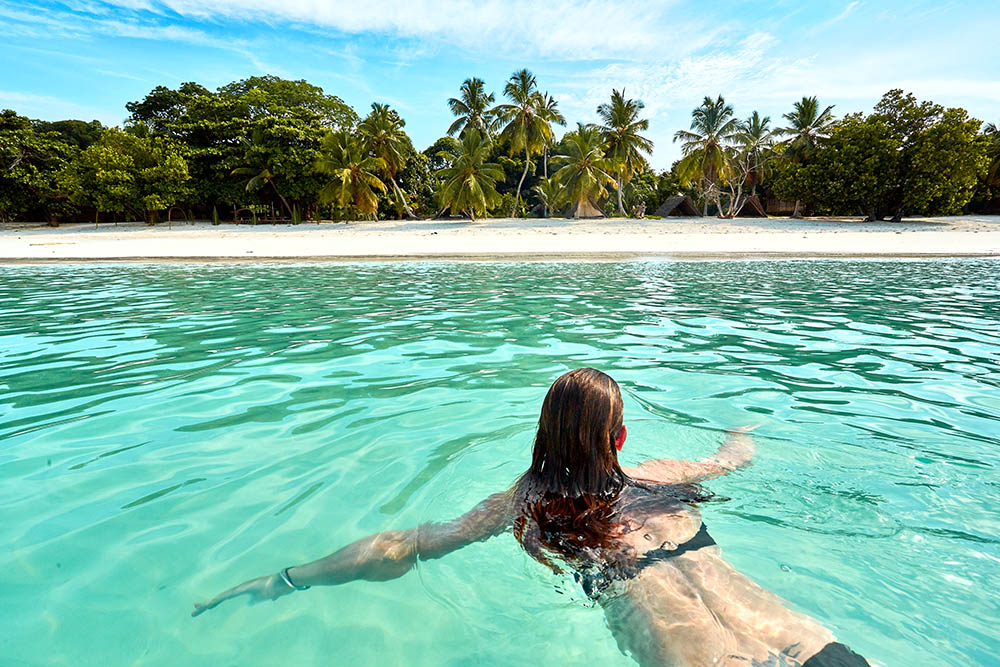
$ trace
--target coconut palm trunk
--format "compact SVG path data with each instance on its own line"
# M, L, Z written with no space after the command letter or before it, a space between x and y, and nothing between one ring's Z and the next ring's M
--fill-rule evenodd
M285 208L288 212L290 218L293 217L292 210L286 199L284 197L278 190L273 180L269 179L268 180L275 192L278 196Z
M793 212L790 217L796 219L801 219L803 216L800 210L801 204L801 200L796 200L795 203Z
M617 201L618 211L620 215L624 216L625 212L623 204L623 195L622 191L623 189L622 176L619 174L616 181L617 197Z
M393 187L394 191L402 206L408 219L415 219L416 217L410 208L402 191L395 180L393 176L390 176L390 181Z
M517 187L515 203L511 213L511 217L516 217L516 213L518 205L520 202L520 192L527 174L530 163L530 158L529 153L526 149L525 154L526 163Z

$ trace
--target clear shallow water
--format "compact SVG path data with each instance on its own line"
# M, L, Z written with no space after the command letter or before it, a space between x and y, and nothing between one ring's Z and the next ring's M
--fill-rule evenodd
M525 468L540 401L552 380L568 368L589 365L607 371L623 385L630 436L623 460L711 453L726 426L758 422L758 458L752 467L708 486L731 501L703 506L705 519L729 561L801 610L818 617L859 652L888 665L993 664L1000 648L997 632L1000 541L1000 264L987 260L922 262L763 262L579 264L221 265L0 267L0 579L3 664L635 664L619 653L602 617L571 584L553 578L521 552L509 534L427 563L400 580L318 589L252 607L234 601L193 620L190 605L244 579L318 557L368 533L452 517L509 483Z

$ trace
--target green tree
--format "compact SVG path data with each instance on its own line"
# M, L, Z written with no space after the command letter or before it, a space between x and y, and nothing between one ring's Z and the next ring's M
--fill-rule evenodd
M275 116L302 117L302 111L307 111L319 121L323 128L332 130L353 128L359 121L356 112L339 97L327 94L319 87L302 80L287 80L272 75L254 76L219 87L219 96L236 98L250 119L258 119Z
M983 134L987 142L987 153L989 160L988 172L989 183L996 185L998 176L1000 176L1000 129L996 124L988 123L983 127Z
M309 207L315 202L322 184L311 167L317 157L321 138L327 130L355 128L358 116L338 97L325 94L322 89L302 81L289 81L271 76L249 78L228 84L213 92L196 83L185 83L175 90L158 86L143 99L125 105L131 114L128 123L144 123L154 135L172 138L183 146L192 177L192 199L206 215L216 203L240 204L246 201L245 180L242 184L232 177L233 169L261 167L254 175L261 174L266 167L286 201L277 203L290 214L289 200ZM257 189L259 195L271 197L272 188ZM257 147L249 154L250 143ZM265 159L259 152L270 152Z
M430 158L425 154L416 152L411 143L408 147L404 168L399 171L397 175L399 186L412 201L414 213L419 216L424 215L430 216L435 213L433 198L437 184L437 180L430 167Z
M897 179L899 145L882 118L857 113L847 115L832 130L822 146L816 149L809 164L805 166L805 176L809 181L808 190L819 208L837 213L864 213L869 221L876 220Z
M274 193L280 200L289 216L292 217L292 207L280 191L276 182L280 176L276 174L276 170L273 165L275 158L275 152L265 139L265 128L261 127L256 129L244 143L245 150L244 161L248 166L238 167L232 170L232 175L236 176L249 177L245 183L245 192L256 192L269 185Z
M918 103L914 96L896 88L886 93L874 109L874 116L882 119L899 146L898 178L887 203L895 221L900 221L905 211L920 214L957 214L973 195L978 178L987 168L984 148L977 138L980 122L970 118L964 109L946 108L928 101Z
M749 118L743 122L740 128L738 139L740 147L746 156L748 167L748 175L751 185L751 196L756 196L756 188L764 179L768 165L774 155L773 149L775 132L770 126L770 117L766 116L763 117L755 110Z
M485 215L488 210L499 205L501 198L496 189L496 182L503 178L503 171L499 164L488 162L493 143L476 129L470 129L463 134L458 152L450 166L441 169L438 173L442 181L439 193L439 199L443 208L449 208L453 211L466 213L473 221L477 215Z
M542 151L553 136L552 123L564 124L565 121L557 111L545 105L545 98L538 92L536 78L526 69L522 69L511 76L504 89L504 95L512 102L496 106L498 122L504 126L499 138L509 146L510 155L523 152L525 157L524 169L516 189L515 204L510 216L515 216L517 206L520 202L520 192L531 164L531 156Z
M0 221L42 219L53 222L60 212L66 209L66 197L56 176L78 153L76 146L66 142L57 132L38 130L39 124L10 110L0 111Z
M468 129L474 129L485 135L491 135L495 127L496 118L491 107L495 100L494 94L485 92L485 82L478 78L465 79L460 89L460 94L458 98L449 98L448 105L450 110L457 118L448 129L447 134L452 136L458 133L463 133Z
M654 144L640 133L649 129L649 120L638 118L644 106L642 101L625 98L624 91L613 90L610 103L601 104L596 110L603 124L600 128L605 145L606 154L614 166L614 171L617 196L617 210L620 215L626 215L623 200L623 184L629 182L634 174L643 172L649 167L645 155L651 153Z
M257 192L264 196L269 191L279 199L289 218L294 217L292 202L310 203L316 200L323 185L322 181L312 167L319 155L320 143L325 131L313 112L305 108L297 108L283 114L263 117L250 122L249 138L243 141L244 152L241 166L233 170L232 174L246 177L245 192Z
M987 157L987 166L985 176L981 179L982 189L981 193L984 206L1000 194L1000 130L995 123L987 123L982 130L981 141Z
M769 127L770 117L762 117L755 111L748 119L740 123L734 142L727 150L728 154L729 170L727 181L728 191L727 206L719 211L723 217L732 218L739 212L746 200L744 189L747 185L751 186L751 196L756 196L756 187L773 153L771 149L772 132Z
M721 186L726 183L730 173L730 148L739 139L740 123L734 116L733 109L720 94L715 101L706 96L701 106L693 110L690 131L684 130L676 131L674 141L681 140L683 157L676 167L681 186L698 181L705 199L705 215L710 200L715 202L721 216Z
M361 121L358 129L365 138L373 155L382 159L386 166L384 176L388 177L394 193L401 207L409 218L415 217L407 201L406 196L400 188L396 180L396 174L406 166L406 156L413 152L410 140L403 129L405 122L398 113L384 104L373 103L369 115Z
M330 177L329 183L320 191L321 202L334 202L342 208L351 208L363 215L370 215L377 219L378 201L378 193L384 193L388 190L379 177L387 168L384 159L371 155L369 146L363 138L343 130L328 133L323 137L320 155L317 159L314 166L319 173Z
M558 109L558 102L546 91L542 96L539 105L541 115L550 119L550 121L561 125L565 125L565 119ZM554 134L550 134L549 138L545 142L543 148L543 177L547 179L549 175L548 170L548 160L551 148L554 142Z
M429 147L423 151L423 155L427 156L429 163L429 167L432 172L436 172L446 167L450 166L455 157L461 152L461 142L453 137L449 136L445 136L438 139Z
M172 140L161 137L140 136L117 128L108 128L100 139L83 151L60 175L61 181L80 205L93 206L97 211L121 214L143 214L149 224L157 222L160 211L167 209L182 201L188 195L187 184L190 178L181 148Z
M562 199L573 207L573 217L577 217L580 211L596 206L598 202L606 196L606 186L616 183L613 176L615 165L606 155L605 145L598 127L578 123L577 130L567 133L560 145L564 152L553 157L553 163L559 167L552 178L563 191Z
M788 124L777 130L778 134L789 138L785 146L785 159L800 165L808 164L815 150L829 134L835 122L832 112L833 104L821 110L817 97L804 97L793 105L793 111L782 115ZM791 217L796 218L802 217L800 209L802 201L801 196L796 196L794 210Z
M36 131L41 133L52 132L56 133L62 142L76 147L82 150L88 147L99 139L105 128L99 120L93 120L88 122L70 119L57 121L32 121Z
M131 125L144 124L153 135L171 138L183 147L191 178L191 203L202 204L202 213L219 203L233 205L245 201L245 188L231 177L235 168L244 166L245 142L249 137L250 120L245 107L234 97L213 92L196 83L185 83L175 90L160 86L154 89L142 100L125 104L131 115L127 121Z

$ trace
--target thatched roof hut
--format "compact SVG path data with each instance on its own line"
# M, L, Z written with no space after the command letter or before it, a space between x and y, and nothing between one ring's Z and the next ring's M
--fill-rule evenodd
M795 207L795 202L777 199L773 194L768 194L765 199L764 206L765 211L770 215L781 216L791 215L794 211Z
M568 218L600 218L605 217L603 212L591 200L587 199L571 206L567 214Z
M690 197L685 195L679 195L666 199L656 211L654 215L658 217L666 217L670 216L681 217L701 217L701 213L698 211Z
M743 203L739 210L736 212L735 217L750 218L764 218L768 217L758 197L754 195L747 198Z

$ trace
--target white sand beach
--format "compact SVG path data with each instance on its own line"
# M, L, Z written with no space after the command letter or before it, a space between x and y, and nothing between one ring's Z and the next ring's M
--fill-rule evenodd
M140 222L95 225L75 224L54 228L43 225L4 225L0 232L0 263L99 261L443 259L584 259L663 258L688 259L788 257L881 257L1000 256L1000 216L967 216L870 223L848 218L795 220L784 218L719 220L694 218L569 220L565 219L517 219L390 221L328 222L296 225L215 225L205 222L150 226Z

